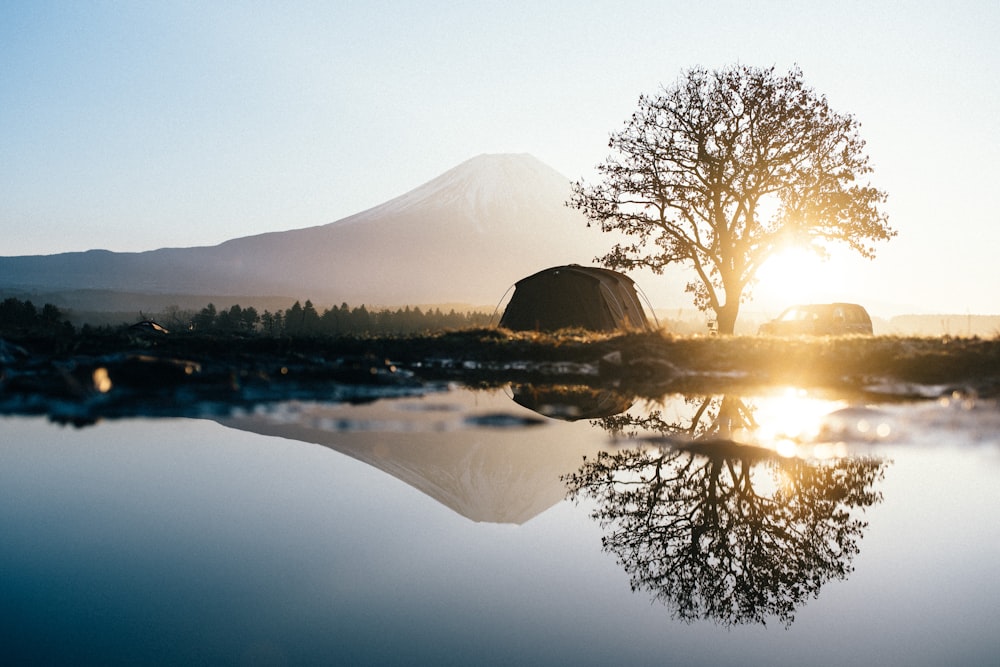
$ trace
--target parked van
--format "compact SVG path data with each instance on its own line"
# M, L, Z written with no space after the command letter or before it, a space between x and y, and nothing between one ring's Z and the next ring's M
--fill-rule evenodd
M832 303L830 304L813 304L792 306L775 319L760 326L759 333L773 335L841 335L854 334L873 335L872 319L861 305L846 303Z

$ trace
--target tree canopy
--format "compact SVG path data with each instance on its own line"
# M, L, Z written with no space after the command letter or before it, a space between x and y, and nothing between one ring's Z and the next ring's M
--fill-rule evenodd
M875 256L875 243L896 236L882 208L887 194L859 179L872 172L855 117L833 111L825 98L806 86L798 67L781 76L773 69L739 65L720 70L692 69L654 96L641 95L636 113L608 141L613 153L597 167L598 183L575 182L570 203L604 231L621 233L623 240L597 261L616 269L648 268L659 274L672 263L690 266L696 276L685 286L699 309L715 311L720 333L732 333L742 302L749 298L758 268L777 250L795 245L809 248L824 256L830 243L842 243L869 259Z

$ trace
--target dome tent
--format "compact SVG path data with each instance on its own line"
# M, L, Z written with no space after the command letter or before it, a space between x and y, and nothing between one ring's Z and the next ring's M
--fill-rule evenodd
M564 328L580 328L596 331L611 331L619 329L633 329L648 330L650 326L638 298L634 282L623 274L607 269L572 264L544 269L515 283L513 295L499 323L501 327L513 330L538 330L551 331Z

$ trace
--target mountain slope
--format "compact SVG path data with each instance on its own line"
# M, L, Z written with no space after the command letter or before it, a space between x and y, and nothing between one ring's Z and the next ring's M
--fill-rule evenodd
M595 255L605 252L609 243L596 229L588 229L583 215L563 205L570 195L570 180L528 154L476 156L421 186L379 206L327 225L239 238L212 247L170 248L138 253L114 253L100 250L44 256L0 258L0 286L40 289L82 288L194 294L286 294L323 301L391 305L455 302L494 304L515 280L548 266L565 263L589 264Z

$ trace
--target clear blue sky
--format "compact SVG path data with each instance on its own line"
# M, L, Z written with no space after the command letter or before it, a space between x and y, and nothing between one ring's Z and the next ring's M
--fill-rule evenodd
M786 69L797 62L811 87L827 95L834 109L857 116L875 168L874 183L889 192L891 222L900 232L873 264L834 260L830 269L887 302L914 304L951 312L1000 312L996 251L1000 246L1000 221L994 199L1000 155L1000 85L1000 2L546 2L120 2L0 1L0 255L43 254L100 247L119 251L213 244L248 234L325 224L383 202L482 152L529 152L571 178L586 177L607 154L606 139L633 112L638 96L671 83L690 66L722 67L735 62Z

